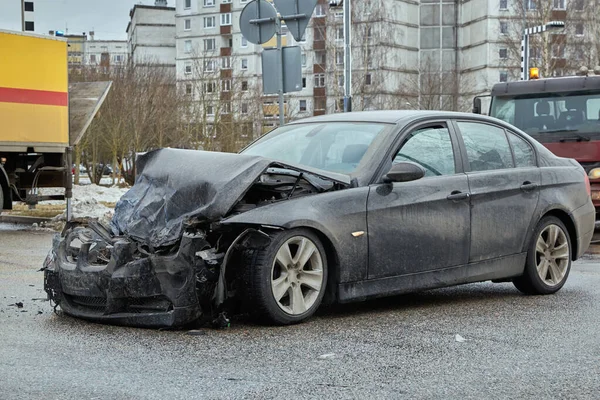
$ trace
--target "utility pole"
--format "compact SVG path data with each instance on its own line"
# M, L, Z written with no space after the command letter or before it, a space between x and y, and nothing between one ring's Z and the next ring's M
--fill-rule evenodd
M280 72L279 77L278 101L279 111L279 126L283 126L285 124L284 111L285 111L284 104L284 87L283 64L282 34L282 27L281 20L278 16L276 19L277 27L276 38L277 42L276 43L278 54L278 68Z
M25 1L23 0L21 0L21 17L22 27L22 31L25 32Z
M352 112L352 95L351 91L352 77L352 69L351 62L352 64L351 49L351 0L343 0L343 21L344 29L343 27L344 37L344 112Z

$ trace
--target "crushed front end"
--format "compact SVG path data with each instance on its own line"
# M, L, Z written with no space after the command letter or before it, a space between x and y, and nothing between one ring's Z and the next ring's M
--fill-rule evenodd
M210 246L201 232L195 234L185 233L176 249L150 252L135 242L122 237L112 237L98 224L94 223L90 226L72 225L67 227L62 236L57 234L53 242L53 247L44 264L45 289L49 296L66 314L85 319L112 324L145 327L156 327L179 326L198 319L202 314L201 305L204 299L198 298L216 286L217 276L198 254Z

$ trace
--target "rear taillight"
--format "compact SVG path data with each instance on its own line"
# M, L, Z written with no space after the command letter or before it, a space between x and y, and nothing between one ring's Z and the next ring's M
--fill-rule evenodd
M590 182L589 178L587 174L584 175L585 179L586 190L588 195L591 196L591 189Z

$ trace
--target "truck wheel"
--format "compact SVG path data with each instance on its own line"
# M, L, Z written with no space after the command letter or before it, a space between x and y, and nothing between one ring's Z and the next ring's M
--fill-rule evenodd
M280 325L284 325L301 322L312 316L321 303L326 289L327 277L327 262L325 250L318 237L308 229L294 229L276 234L268 247L264 249L247 252L244 263L245 291L245 305L253 316L264 322Z
M550 216L542 219L537 226L528 250L525 269L523 275L514 279L513 282L517 289L526 294L551 294L560 290L565 283L570 272L572 247L567 228L558 218Z

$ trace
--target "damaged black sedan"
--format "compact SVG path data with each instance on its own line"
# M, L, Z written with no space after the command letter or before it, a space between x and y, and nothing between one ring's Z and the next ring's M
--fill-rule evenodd
M117 204L110 227L95 221L70 222L61 235L57 235L45 264L45 291L69 315L106 323L150 327L178 326L222 313L248 313L271 324L299 323L312 315L323 302L345 302L479 281L513 282L518 289L527 294L553 294L565 284L572 262L585 252L593 234L595 214L586 174L576 161L556 157L526 134L503 122L478 115L439 112L384 111L330 115L293 122L258 139L239 154L166 149L151 152L139 157L137 182Z

